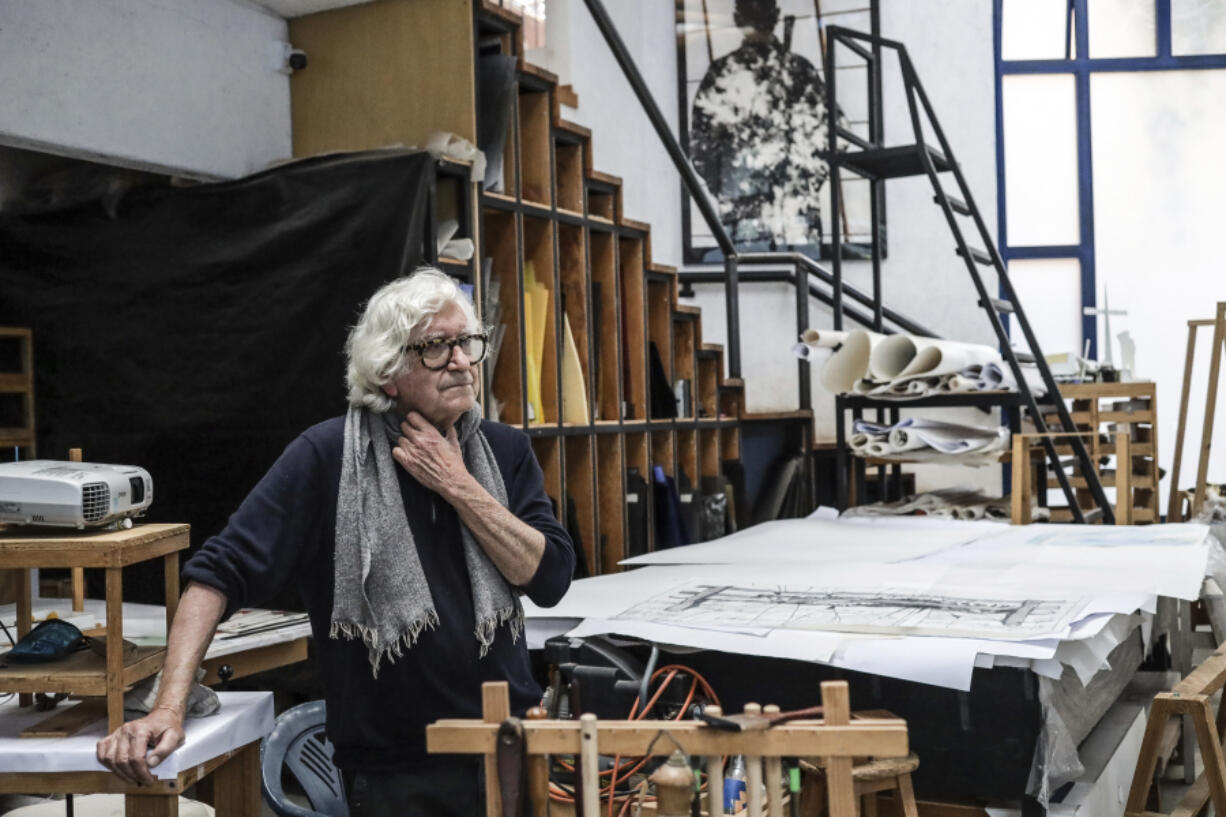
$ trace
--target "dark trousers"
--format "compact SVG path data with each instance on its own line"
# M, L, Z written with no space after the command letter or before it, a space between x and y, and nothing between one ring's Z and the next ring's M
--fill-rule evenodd
M359 771L353 774L349 787L350 817L485 817L484 770L480 759L464 758L447 764L432 763L421 769L397 771Z

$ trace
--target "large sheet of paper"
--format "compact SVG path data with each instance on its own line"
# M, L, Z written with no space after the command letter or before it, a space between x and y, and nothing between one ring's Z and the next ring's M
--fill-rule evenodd
M524 604L530 618L549 619L553 633L582 620L574 634L611 633L685 647L826 662L836 666L966 690L976 663L991 667L995 656L1057 679L1067 665L1085 680L1101 669L1110 650L1138 624L1137 611L1152 615L1158 593L1196 599L1207 566L1209 546L1205 526L1100 527L1041 525L1020 528L987 523L900 519L842 521L816 518L766 523L714 542L650 554L632 561L653 566L577 581L559 605L546 611Z
M998 530L994 528L986 531L974 525L888 527L850 524L836 520L809 518L765 522L708 542L653 552L622 561L625 565L674 564L768 564L780 562L842 563L853 561L890 563L911 560L969 543Z
M858 587L793 584L771 586L745 583L723 584L696 580L626 607L615 619L667 622L671 625L731 629L743 627L810 631L947 636L1001 640L1027 640L1065 637L1086 603L1085 599L1033 594L1027 597L1006 597L1000 594L919 591L901 587Z

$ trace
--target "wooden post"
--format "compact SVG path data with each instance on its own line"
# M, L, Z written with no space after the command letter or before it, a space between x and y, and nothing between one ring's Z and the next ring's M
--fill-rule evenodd
M708 783L708 816L713 817L722 817L725 812L723 806L723 757L719 755L711 755L706 757L706 764ZM705 708L705 713L717 717L722 715L722 710L720 706L710 705Z
M762 807L763 803L762 790L763 783L762 768L762 758L757 756L746 756L746 789L748 813L749 817L762 817ZM763 707L756 703L746 703L743 710L746 715L760 715Z
M32 573L30 568L18 568L14 570L18 579L16 607L17 640L20 641L32 628L32 590L31 585ZM27 707L33 705L33 693L22 693L18 695L19 707Z
M775 756L769 756L764 760L767 791L767 801L769 817L783 817L782 804L783 795L782 780L782 758ZM777 714L781 711L778 705L771 704L763 707L763 714Z
M164 558L164 578L166 629L168 640L175 614L176 614L180 596L179 561L178 551L167 554Z
M84 612L84 569L80 567L71 567L72 608L73 612ZM83 453L81 448L70 448L69 453L69 462L83 462Z
M509 688L506 681L482 683L482 694L483 718L485 723L500 724L510 716L509 697ZM498 783L499 778L495 754L487 753L484 759L486 799L486 814L491 815L502 815L500 789Z
M1031 476L1028 441L1025 435L1015 433L1012 438L1011 486L1011 522L1018 525L1031 524L1031 509L1029 500Z
M828 797L829 817L854 817L856 810L855 786L852 776L853 758L827 757L826 762L826 770ZM821 684L824 721L827 725L844 726L850 724L850 708L848 684L844 681L828 681Z
M1179 479L1186 428L1186 424L1191 382L1191 375L1196 343L1197 321L1188 321L1188 337L1176 439L1168 502L1167 522L1183 521L1181 509Z
M125 817L178 817L178 796L162 794L152 795L125 794Z
M1116 508L1115 521L1117 525L1133 525L1134 509L1132 490L1132 478L1131 423L1124 423L1115 436L1116 468Z
M1215 415L1216 402L1223 346L1226 342L1226 302L1218 302L1214 325L1214 332L1208 391L1206 398L1199 464L1195 492L1191 512L1193 519L1202 509L1205 497L1207 476Z
M235 815L239 817L258 817L261 813L261 778L260 741L255 741L241 748L215 770L211 776L214 783L214 798L213 805L218 815Z
M583 791L582 810L581 817L599 817L600 809L600 794L597 716L591 713L584 713L579 717L581 735L580 770Z
M528 784L528 788L531 800L531 817L548 817L549 805L549 771L550 763L548 755L539 755L529 754L526 759ZM548 720L548 713L543 707L537 706L529 709L526 713L527 720Z
M107 567L106 572L106 691L108 722L108 733L114 731L124 724L124 661L122 616L122 567Z

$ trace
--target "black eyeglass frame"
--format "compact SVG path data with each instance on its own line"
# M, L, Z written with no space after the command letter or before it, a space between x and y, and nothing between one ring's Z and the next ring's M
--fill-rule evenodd
M463 334L451 339L437 338L419 343L406 345L404 349L405 353L416 352L421 363L424 367L432 371L439 371L445 369L450 363L456 346L474 339L480 339L482 343L482 351L480 357L469 360L470 364L474 365L481 362L489 351L489 338L487 332L474 332ZM442 346L449 346L448 352L441 365L433 366L425 361L425 352Z

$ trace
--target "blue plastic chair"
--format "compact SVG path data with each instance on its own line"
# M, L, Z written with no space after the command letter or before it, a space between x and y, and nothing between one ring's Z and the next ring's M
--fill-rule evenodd
M326 708L324 701L313 701L293 707L278 716L274 728L261 743L261 782L264 798L278 817L348 817L348 807L344 784L340 772L332 762L334 747L325 734ZM282 768L287 767L302 788L313 808L305 808L291 801L286 797L282 784Z

